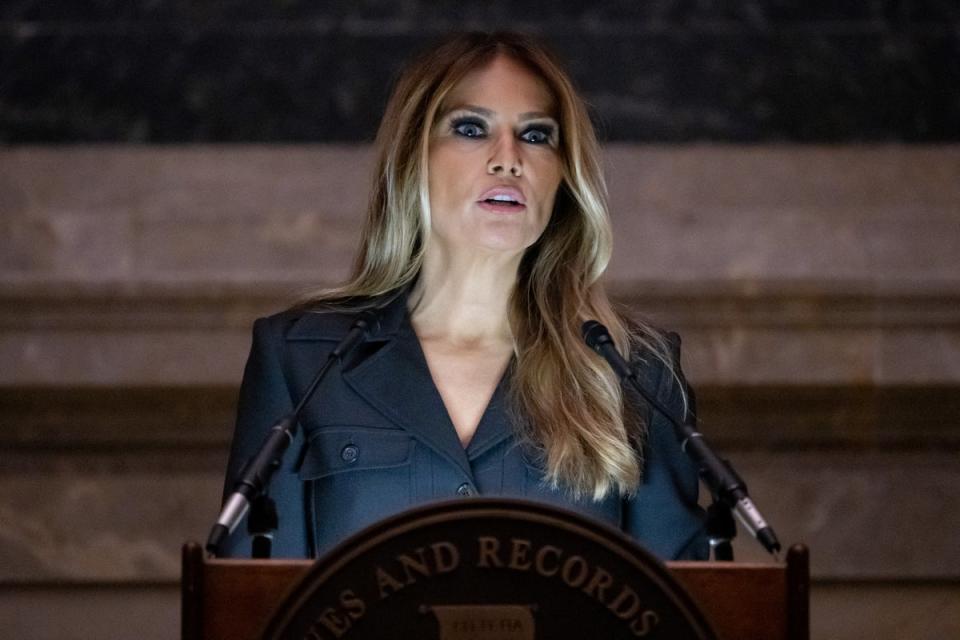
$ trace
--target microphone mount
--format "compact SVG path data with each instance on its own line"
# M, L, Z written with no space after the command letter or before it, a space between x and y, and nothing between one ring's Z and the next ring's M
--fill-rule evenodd
M272 426L257 453L248 460L242 469L233 491L224 503L217 521L211 530L205 549L216 558L223 543L249 511L252 502L259 497L264 496L273 474L280 466L285 452L294 439L299 425L299 416L333 365L356 346L376 319L376 313L370 309L359 313L348 333L331 352L292 412L282 418Z
M705 483L719 502L734 512L740 521L765 549L775 557L781 546L772 528L764 519L749 496L746 484L728 461L719 457L711 448L704 437L690 421L691 414L687 412L683 420L679 421L640 383L634 371L618 351L606 327L594 319L583 323L582 332L586 343L606 360L622 380L627 380L645 400L671 423L682 450L696 462Z

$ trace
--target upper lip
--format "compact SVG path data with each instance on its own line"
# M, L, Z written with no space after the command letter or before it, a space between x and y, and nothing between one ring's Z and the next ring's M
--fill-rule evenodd
M497 196L505 196L522 205L526 204L525 198L521 190L515 187L507 186L496 186L484 192L477 201L482 201L491 199Z

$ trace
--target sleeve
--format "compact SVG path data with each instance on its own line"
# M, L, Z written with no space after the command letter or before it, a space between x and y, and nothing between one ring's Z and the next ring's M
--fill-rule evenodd
M643 454L644 463L641 487L635 496L625 500L623 507L623 529L642 543L657 556L669 560L705 560L709 558L709 546L705 528L705 513L698 503L699 477L696 465L681 449L669 420L646 403L632 388L628 394L635 406L646 407L647 433ZM659 359L649 358L638 363L638 379L650 389L655 389L658 401L666 407L678 421L684 416L684 397L680 385L688 387L680 369L680 338L671 332L667 337L675 364L676 378ZM687 394L689 410L695 411L693 392Z
M293 405L281 362L281 355L283 347L282 322L277 316L270 318L261 318L254 323L252 346L244 372L238 401L236 426L229 454L224 491L224 499L231 492L245 463L257 452L274 423L292 411ZM297 471L297 461L302 444L302 430L298 430L297 437L285 453L283 464L273 475L268 492L275 501L279 518L279 527L273 538L272 553L273 557L304 557L308 555L306 514L304 488ZM244 519L224 543L223 555L229 557L249 557L251 553L251 541Z

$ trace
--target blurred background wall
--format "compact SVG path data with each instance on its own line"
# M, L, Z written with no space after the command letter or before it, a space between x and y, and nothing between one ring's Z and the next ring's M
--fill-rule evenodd
M805 541L812 549L814 635L818 638L960 638L960 309L960 5L953 0L751 1L466 2L153 0L53 2L7 0L0 9L0 615L4 636L24 638L175 638L179 632L179 545L204 538L217 508L236 395L254 317L281 309L306 287L336 282L347 275L369 182L371 141L392 80L404 59L453 29L512 28L541 36L559 51L591 104L606 151L617 245L608 283L630 311L682 332L685 368L699 391L704 429L737 465L785 543ZM739 540L740 559L763 559L748 539Z

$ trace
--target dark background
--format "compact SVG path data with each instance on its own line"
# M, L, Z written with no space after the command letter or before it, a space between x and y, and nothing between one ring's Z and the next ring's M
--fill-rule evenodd
M751 0L623 0L604 3L496 0L486 2L341 0L322 2L306 0L239 1L135 0L9 0L0 5L0 143L358 142L372 139L393 78L405 59L453 30L509 28L535 34L549 43L565 60L592 106L604 140L644 142L728 141L733 142L931 142L960 140L960 3L956 0Z

